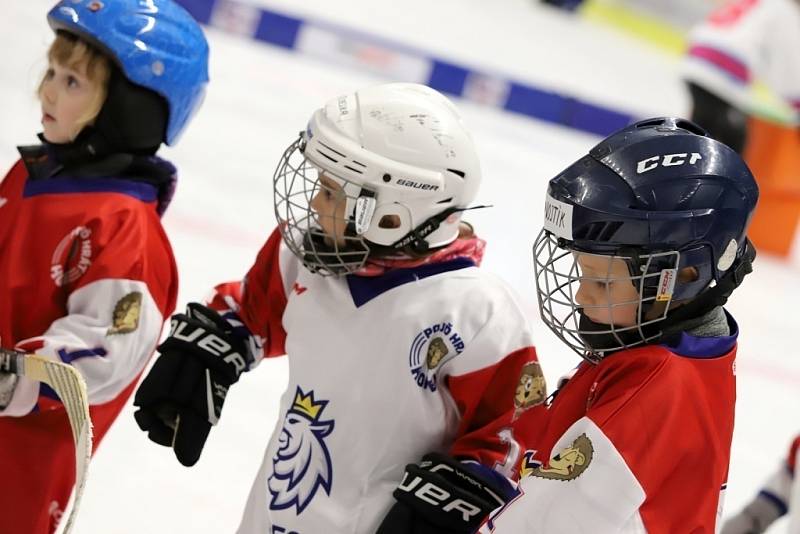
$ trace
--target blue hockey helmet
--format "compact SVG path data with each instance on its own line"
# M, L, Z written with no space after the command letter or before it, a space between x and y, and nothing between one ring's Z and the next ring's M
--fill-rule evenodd
M545 211L545 225L534 246L537 291L543 320L564 342L588 359L597 360L604 353L658 340L668 326L701 315L724 303L751 268L755 252L745 233L758 198L758 186L741 156L690 121L674 118L658 118L638 122L610 136L549 182ZM584 278L577 258L583 254L624 259L628 267L628 280L637 288L638 302L614 303L609 306L636 305L637 324L620 327L612 324L589 328L584 306L576 304L574 289ZM590 338L601 334L614 343L597 346ZM696 275L686 280L677 275L686 267L693 267ZM681 302L681 307L669 307L672 302Z
M171 0L62 0L48 13L48 22L55 31L64 31L76 35L97 47L111 57L128 80L132 83L150 90L164 98L168 107L168 117L163 141L170 145L174 144L202 101L208 80L208 44L200 27L188 12Z

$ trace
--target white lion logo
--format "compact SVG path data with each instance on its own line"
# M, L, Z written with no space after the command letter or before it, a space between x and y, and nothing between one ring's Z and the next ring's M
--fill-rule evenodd
M313 401L313 391L306 396L298 386L293 406L287 411L279 440L279 447L273 458L273 472L268 481L268 487L272 497L270 509L284 509L295 506L299 515L309 504L320 487L329 495L332 484L332 470L330 454L323 439L333 431L334 420L320 420L321 413L328 401Z

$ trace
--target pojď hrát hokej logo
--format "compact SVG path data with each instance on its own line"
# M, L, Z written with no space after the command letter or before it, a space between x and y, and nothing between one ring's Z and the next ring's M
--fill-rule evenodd
M86 272L91 264L92 255L91 230L84 226L78 226L61 239L54 251L51 261L51 277L57 287L65 286L77 280Z
M444 362L464 351L465 344L462 338L454 329L451 322L442 322L426 328L415 337L409 352L409 365L416 384L423 389L427 389L433 392L437 390L437 380L436 371Z

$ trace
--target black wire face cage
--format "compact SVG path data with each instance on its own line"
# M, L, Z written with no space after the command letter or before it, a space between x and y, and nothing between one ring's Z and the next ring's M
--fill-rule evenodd
M329 177L327 181L332 186L326 186L319 177L324 174L303 155L305 143L302 135L286 149L274 174L274 204L276 218L285 244L303 263L312 272L325 276L338 276L358 271L365 263L370 250L365 238L356 235L353 223L349 221L347 210L358 198L346 191L360 191L360 185L338 177L334 180ZM318 213L312 206L326 205L325 213ZM343 187L336 184L344 182Z
M566 345L591 363L597 363L606 355L612 352L648 343L661 337L661 330L653 325L665 319L671 303L680 257L677 251L650 254L606 255L578 251L569 247L570 243L560 239L547 230L541 230L533 248L535 278L540 313L543 321ZM586 315L612 317L615 313L620 314L624 308L635 308L635 324L626 326L590 321ZM605 298L597 298L597 303L580 305L575 298L581 284L595 284L593 295L597 296L599 291L605 291ZM612 284L632 284L637 296L629 300L615 301L618 296L612 296ZM591 257L594 272L600 264L606 271L606 276L585 276L580 261L582 256ZM613 260L622 260L627 264L629 276L612 275ZM655 318L648 312L656 305L663 306Z

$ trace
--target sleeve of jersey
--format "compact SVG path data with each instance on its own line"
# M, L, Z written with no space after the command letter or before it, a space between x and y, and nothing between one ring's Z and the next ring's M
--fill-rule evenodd
M284 355L286 334L282 324L282 319L287 303L287 295L296 279L299 265L295 257L284 245L279 230L275 229L259 253L254 264L248 272L243 281L224 283L216 286L212 297L208 300L209 306L216 310L240 331L247 340L256 364L265 357Z
M177 288L177 272L170 247L156 218L136 209L113 214L91 226L91 233L80 246L91 247L90 261L85 271L66 292L66 315L52 322L40 336L20 341L16 349L73 365L85 378L90 405L102 404L115 398L139 375L156 347L165 317L174 310ZM61 405L56 394L48 387L23 378L18 384L12 400L3 415L23 416L37 406L41 410Z
M562 436L552 450L557 452L546 467L536 462L525 463L517 497L493 513L478 532L485 533L515 534L522 532L556 534L569 534L580 532L642 533L646 530L637 511L645 499L645 492L612 441L590 418L584 417L575 422Z
M538 362L527 320L514 301L504 296L493 302L486 316L486 321L473 338L464 340L465 350L445 365L446 385L461 417L456 439L450 451L453 456L477 461L512 479L516 479L516 467L521 452L525 447L525 436L517 436L512 424L524 411L531 424L524 429L528 435L538 430L533 412L544 414L544 402L547 396L545 380Z

